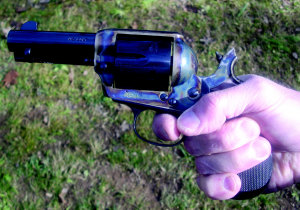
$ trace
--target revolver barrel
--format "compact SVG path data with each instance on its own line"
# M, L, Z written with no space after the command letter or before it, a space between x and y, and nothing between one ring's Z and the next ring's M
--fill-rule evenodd
M8 35L7 41L8 47L10 51L14 52L14 56L16 61L23 62L67 64L80 65L94 66L95 33L86 33L64 32L58 32L38 31L31 28L22 27L21 30L11 30Z

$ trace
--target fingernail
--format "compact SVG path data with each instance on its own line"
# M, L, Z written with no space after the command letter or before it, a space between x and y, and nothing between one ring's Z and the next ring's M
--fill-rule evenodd
M261 159L266 157L268 155L269 151L269 147L265 141L259 140L257 140L252 143L252 148L254 151L255 156L257 159Z
M229 176L225 178L223 183L223 187L228 191L234 191L236 188L236 183L234 179L230 176Z
M200 125L200 121L193 111L191 110L187 111L189 112L184 113L179 117L178 122L178 127L185 131L189 131L192 132L196 130L199 126Z

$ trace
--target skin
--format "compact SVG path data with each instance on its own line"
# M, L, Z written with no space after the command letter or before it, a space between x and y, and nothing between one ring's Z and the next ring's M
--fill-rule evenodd
M201 190L211 199L224 200L234 197L240 190L241 182L237 174L254 166L268 158L272 152L273 158L273 174L265 193L275 192L300 181L300 93L277 84L265 78L253 75L242 75L243 83L236 86L225 84L216 91L203 96L196 104L187 110L177 119L173 116L168 114L155 115L152 127L156 135L163 140L176 140L182 132L187 138L184 144L187 151L195 157L195 162L198 173L197 183Z

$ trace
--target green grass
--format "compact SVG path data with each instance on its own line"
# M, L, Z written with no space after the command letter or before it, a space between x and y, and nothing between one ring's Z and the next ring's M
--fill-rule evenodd
M132 130L120 132L122 123L133 124L133 116L129 111L123 110L102 94L101 82L91 67L62 65L16 63L8 50L5 37L0 36L0 80L9 70L16 69L20 75L17 79L18 83L8 88L1 87L0 93L0 209L259 209L279 209L283 204L278 201L279 197L297 203L299 199L299 191L295 186L285 198L281 193L265 195L246 201L214 201L207 198L198 188L195 182L196 172L192 157L187 154L182 145L172 148L161 148L146 144L138 139ZM294 55L300 56L300 5L298 1L214 1L194 0L184 1L162 0L115 1L93 0L51 0L49 4L40 5L39 0L23 1L2 0L0 7L0 21L2 27L8 28L12 21L23 23L30 20L39 22L39 30L95 32L100 29L111 28L132 28L134 24L140 29L178 31L184 35L188 44L192 46L198 57L199 65L199 75L209 75L218 67L214 56L215 50L224 53L231 47L235 47L239 58L235 69L238 74L254 73L265 76L292 88L300 90L300 68L299 61ZM143 135L151 137L151 113L147 113L140 119L143 123L141 130ZM71 67L75 73L73 85L69 81L69 74ZM59 196L63 188L69 189L63 201ZM23 12L16 12L16 8L26 8L32 6ZM204 43L203 39L209 38L212 42Z

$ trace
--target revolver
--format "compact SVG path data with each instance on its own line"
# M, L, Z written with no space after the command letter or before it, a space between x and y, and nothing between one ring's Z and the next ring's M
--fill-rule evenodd
M38 25L34 20L24 23L20 30L11 30L8 35L7 42L9 50L14 53L15 61L21 62L82 65L93 66L96 73L100 76L104 95L116 102L128 105L132 109L134 116L133 126L135 134L144 141L157 146L174 146L179 144L186 138L184 137L174 142L155 141L144 138L137 132L137 119L140 113L149 109L158 112L171 114L177 116L193 105L203 96L211 92L213 88L217 87L229 79L237 85L243 82L234 75L234 66L237 59L234 47L224 55L216 52L216 56L219 63L217 70L211 75L206 77L197 75L198 64L196 55L193 51L184 41L184 37L176 32L120 29L109 29L101 30L96 33L37 31ZM273 160L271 155L268 159L256 166L238 174L242 182L241 191L232 199L248 199L259 195L269 183L272 173Z

